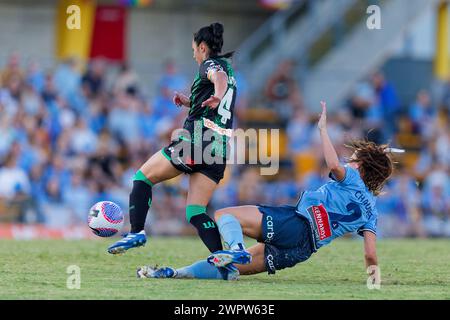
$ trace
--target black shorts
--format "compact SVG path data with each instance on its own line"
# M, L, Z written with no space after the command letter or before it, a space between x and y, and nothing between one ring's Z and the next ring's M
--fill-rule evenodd
M306 219L297 214L294 206L273 206L259 205L258 208L263 215L262 226L262 237L259 241L265 243L265 260L266 268L269 274L274 274L276 270L279 270L293 266L308 259L315 252L313 242L313 237L309 223Z
M222 137L217 138L216 142L210 141L204 141L200 138L195 141L195 135L193 126L185 124L185 135L181 134L166 147L161 150L163 154L172 164L175 168L187 174L198 172L203 174L218 184L223 177L226 166L226 156L228 153L228 144L221 141ZM217 151L217 157L206 158L205 155L211 153L215 155ZM217 149L213 149L213 143L215 143L220 147ZM202 129L203 134L209 129Z

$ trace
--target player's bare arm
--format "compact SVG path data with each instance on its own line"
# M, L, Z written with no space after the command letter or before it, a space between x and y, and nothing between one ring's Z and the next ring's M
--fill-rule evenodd
M228 87L228 77L226 73L222 71L215 71L217 72L213 72L210 78L210 81L214 84L215 94L213 95L202 103L203 108L204 107L206 106L212 108L212 109L217 108L226 92Z
M328 169L331 171L335 178L339 181L343 180L345 176L345 169L341 164L340 166L339 160L337 154L328 134L327 129L327 114L326 103L323 101L321 101L322 111L318 123L318 127L320 131L320 134L322 142L322 146L324 155Z
M372 232L368 231L364 231L363 233L364 239L364 253L366 268L370 266L378 265L376 249L376 235Z
M184 93L175 92L173 99L174 104L178 106L179 107L183 106L189 108L190 108L190 98L183 94Z

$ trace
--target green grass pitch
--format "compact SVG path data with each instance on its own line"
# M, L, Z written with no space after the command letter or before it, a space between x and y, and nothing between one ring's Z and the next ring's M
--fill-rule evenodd
M72 241L54 240L24 241L0 240L0 299L190 299L386 299L450 299L450 244L448 240L378 240L378 251L382 282L380 290L369 290L366 285L367 276L364 269L362 240L338 240L316 253L307 261L292 268L280 271L270 277L266 273L252 276L244 276L238 281L170 279L136 279L135 274L136 266L147 264L167 265L181 267L208 255L207 251L198 238L151 238L145 247L132 250L122 256L110 256L105 249L114 239L76 240ZM66 272L69 265L78 265L81 271L81 289L67 289L66 283L69 276Z

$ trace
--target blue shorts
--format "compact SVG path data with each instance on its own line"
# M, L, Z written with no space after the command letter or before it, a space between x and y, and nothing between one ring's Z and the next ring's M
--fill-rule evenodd
M265 244L265 260L266 268L269 274L274 274L276 270L279 270L293 266L308 259L314 251L311 229L308 221L296 213L294 206L273 206L259 205L258 208L263 215L262 224L262 238L258 241Z

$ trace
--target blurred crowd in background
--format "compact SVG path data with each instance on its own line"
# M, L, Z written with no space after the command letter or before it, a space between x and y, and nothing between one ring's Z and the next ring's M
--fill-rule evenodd
M88 209L99 200L117 201L126 214L133 175L148 158L168 143L173 130L182 126L188 110L179 108L172 103L173 92L178 91L188 94L193 75L181 74L171 60L161 67L161 76L154 95L144 95L141 87L144 80L128 65L116 66L101 60L91 61L83 72L75 59L64 61L51 70L43 70L37 61L23 61L18 54L12 54L7 61L0 61L0 222L13 222L44 225L55 228L86 223ZM400 101L395 88L381 72L375 72L359 83L345 105L329 114L329 131L343 162L350 152L343 144L352 139L367 138L378 143L389 143L394 147L405 148L407 153L394 155L398 162L395 173L377 202L379 235L383 237L450 237L450 123L450 81L441 97L432 97L428 88L418 91L416 101ZM295 204L301 190L318 188L328 180L316 124L320 107L308 108L303 104L301 86L292 74L293 67L291 61L283 61L276 72L268 79L266 87L255 101L248 90L248 80L237 71L238 99L235 108L235 128L277 128L281 130L279 145L280 171L276 176L261 176L257 165L229 165L224 179L216 191L209 207L209 212L224 206L261 203L278 204ZM188 184L186 174L154 187L152 208L147 220L150 234L185 234L195 232L185 220L185 202Z

